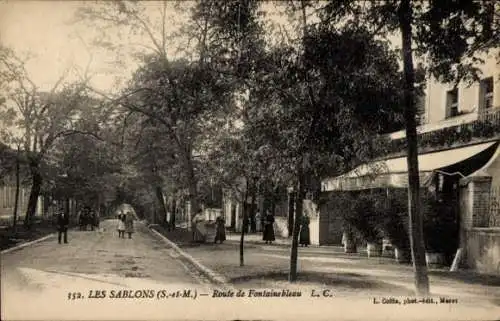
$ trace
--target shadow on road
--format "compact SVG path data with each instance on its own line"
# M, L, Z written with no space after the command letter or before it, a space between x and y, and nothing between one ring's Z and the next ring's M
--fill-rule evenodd
M470 271L460 271L456 272L444 271L431 271L428 273L432 276L435 276L465 283L470 284L480 285L495 286L500 286L500 275L482 274Z
M400 287L395 285L374 279L365 275L354 273L326 273L311 271L303 271L298 274L297 282L309 283L324 286L330 286L346 288L358 291L388 291L395 295L413 295L413 292L404 287ZM256 272L230 279L231 283L236 284L248 282L253 280L266 281L288 281L288 271L282 270L281 271L271 272Z

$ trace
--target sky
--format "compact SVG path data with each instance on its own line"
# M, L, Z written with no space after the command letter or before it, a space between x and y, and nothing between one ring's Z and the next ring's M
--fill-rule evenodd
M93 76L92 84L99 89L106 91L113 86L114 76L118 74L122 76L130 73L136 65L131 62L126 63L128 67L124 70L120 68L113 68L109 64L111 57L105 53L89 46L90 40L99 35L100 30L72 22L76 8L83 4L78 1L0 1L0 41L5 45L12 48L19 53L29 52L35 55L30 61L27 67L33 81L43 89L49 90L68 67L77 66L82 72L90 62L90 72ZM157 10L158 6L150 2L152 8Z
M102 89L106 89L111 86L113 79L106 70L106 56L97 54L92 48L88 49L85 40L98 35L98 30L94 30L70 23L74 16L75 9L82 3L74 1L5 1L0 4L0 41L5 45L14 49L18 54L30 53L34 55L29 61L27 68L32 80L43 89L50 89L66 70L76 65L83 71L91 60L90 67L94 76L93 83Z

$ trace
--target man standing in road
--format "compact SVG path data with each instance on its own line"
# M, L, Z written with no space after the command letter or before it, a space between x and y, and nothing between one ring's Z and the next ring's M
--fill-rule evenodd
M68 243L67 238L67 232L69 223L69 219L63 208L60 208L58 214L57 222L58 230L58 243L61 244L61 237L63 233L64 235L64 243Z

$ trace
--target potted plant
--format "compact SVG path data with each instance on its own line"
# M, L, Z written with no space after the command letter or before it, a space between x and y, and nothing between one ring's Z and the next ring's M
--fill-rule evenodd
M427 264L432 265L451 265L454 254L458 246L458 224L456 215L453 204L432 196L428 196L423 200L424 228L424 233L426 245L426 256Z
M377 213L376 204L377 194L363 192L358 195L352 203L353 209L351 212L350 223L367 243L367 253L369 257L381 256L382 252L382 236L376 222L379 218L379 213Z
M384 236L388 238L394 249L394 256L397 262L402 263L406 263L410 262L410 253L409 238L407 230L407 194L406 190L392 189L394 190L386 191L377 199L377 204L375 205L379 214L378 227L383 232Z

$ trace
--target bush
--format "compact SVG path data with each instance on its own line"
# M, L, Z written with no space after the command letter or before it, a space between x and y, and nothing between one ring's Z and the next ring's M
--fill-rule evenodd
M377 203L378 211L380 214L379 227L383 232L384 236L388 238L394 246L400 249L408 250L409 248L408 222L406 190L391 190L388 196L386 195L380 195Z
M423 216L423 226L426 251L430 253L442 253L445 257L446 263L450 264L458 244L458 221L453 204L448 204L436 199L435 195L423 189L421 195L421 209ZM407 190L392 190L388 200L388 205L382 220L382 229L387 236L396 247L409 247Z

